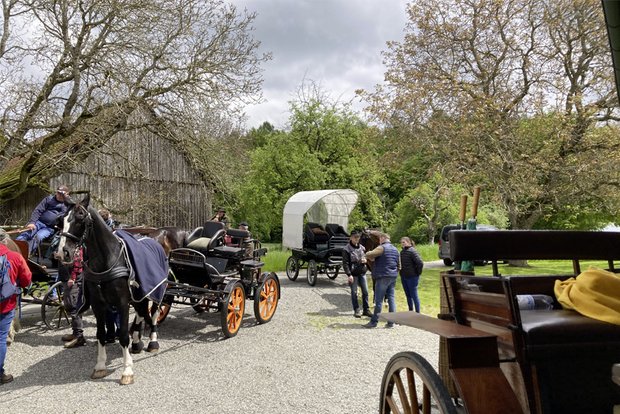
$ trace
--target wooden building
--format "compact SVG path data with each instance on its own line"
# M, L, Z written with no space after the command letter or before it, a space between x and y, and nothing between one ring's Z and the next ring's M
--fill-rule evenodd
M115 220L131 225L164 226L177 226L188 230L203 224L211 215L212 208L210 193L198 170L192 166L187 157L174 141L153 132L153 128L141 127L118 133L108 140L88 149L88 153L82 155L80 162L67 163L68 168L51 176L48 182L49 188L54 189L63 184L69 185L74 199L78 200L88 191L94 207L109 209ZM33 209L49 193L39 188L29 188L24 194L0 205L0 225L27 223ZM68 142L60 143L54 153L46 156L47 162L55 162L72 149L71 138L66 138Z

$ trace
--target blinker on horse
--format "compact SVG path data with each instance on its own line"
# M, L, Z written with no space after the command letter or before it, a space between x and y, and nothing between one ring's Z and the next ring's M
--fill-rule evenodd
M123 353L123 370L120 384L129 384L134 382L133 361L129 351L130 333L132 334L132 353L140 353L144 346L140 337L142 320L146 321L150 328L150 340L146 351L155 352L160 348L157 339L157 320L159 308L151 318L149 310L149 302L145 299L138 302L132 302L129 281L130 271L125 253L125 245L113 233L94 208L89 206L90 198L88 194L82 201L75 203L69 200L70 206L64 218L63 228L57 254L66 263L72 259L79 248L84 248L84 283L86 303L81 310L86 310L89 302L92 307L97 323L98 356L91 378L100 379L111 373L106 369L105 332L105 314L108 307L113 307L120 313L120 327L119 340ZM129 307L131 303L137 314L129 333Z

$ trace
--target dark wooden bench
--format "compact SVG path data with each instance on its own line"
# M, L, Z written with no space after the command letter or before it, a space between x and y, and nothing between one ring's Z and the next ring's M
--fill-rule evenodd
M571 231L451 231L450 236L452 261L487 260L493 262L495 276L483 277L451 271L443 274L444 282L448 285L452 311L458 323L496 336L500 366L526 411L537 413L549 413L612 412L614 404L620 404L620 388L611 381L611 366L620 361L620 326L588 318L570 310L562 310L554 296L553 287L556 280L563 280L580 274L582 260L600 260L607 264L608 270L615 271L614 261L620 258L620 233ZM573 262L573 274L500 277L498 270L497 261L515 259L568 260ZM520 311L515 296L523 294L544 294L554 298L554 310Z

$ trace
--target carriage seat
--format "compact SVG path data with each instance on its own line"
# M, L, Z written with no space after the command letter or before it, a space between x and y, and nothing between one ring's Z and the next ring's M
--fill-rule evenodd
M595 352L613 349L620 352L620 326L590 318L571 310L520 310L522 328L527 352L530 357L534 359L562 355L565 351L579 353L586 351L590 354Z
M330 237L323 227L319 223L307 222L304 233L304 246L316 248L318 244L326 244Z
M189 238L188 248L204 251L208 251L224 244L224 237L226 233L225 225L221 222L207 221L203 226L196 229L190 234Z
M231 237L231 244L232 246L241 247L241 246L245 240L250 239L251 235L249 231L245 230L237 229L228 229L226 232L227 235Z
M342 226L338 224L329 223L325 225L325 229L327 233L328 233L330 237L345 237L349 238L350 236Z
M240 260L246 257L246 249L244 248L228 246L223 245L216 247L212 250L212 254L215 256L224 258L229 259L235 259Z

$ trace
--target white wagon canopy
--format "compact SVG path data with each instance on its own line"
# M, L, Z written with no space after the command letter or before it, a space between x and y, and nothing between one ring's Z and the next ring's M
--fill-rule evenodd
M283 216L283 246L290 248L302 248L303 242L303 234L304 216L306 216L308 222L313 222L321 224L333 223L341 225L346 230L348 225L349 215L356 205L358 200L358 193L350 189L333 189L331 190L303 191L295 194L289 199L284 207Z

